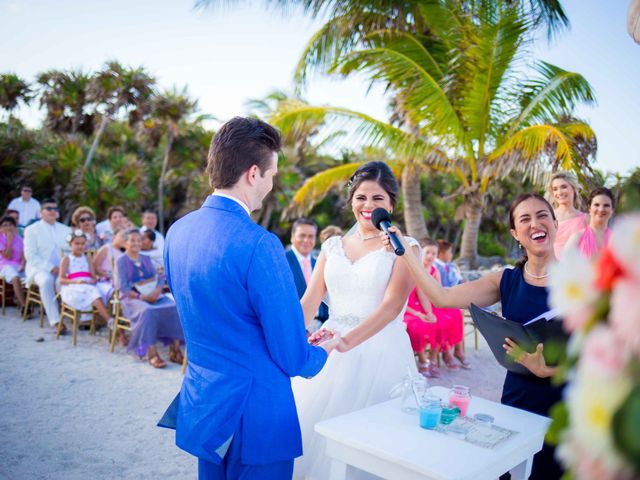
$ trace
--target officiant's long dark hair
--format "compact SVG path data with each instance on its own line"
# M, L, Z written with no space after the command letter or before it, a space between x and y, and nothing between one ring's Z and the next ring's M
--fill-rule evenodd
M390 168L386 163L378 161L373 161L365 164L358 168L355 173L351 176L347 186L348 196L346 205L350 205L355 192L364 181L373 181L379 184L386 192L389 195L392 207L395 208L396 204L398 189L398 183Z
M534 198L546 204L554 221L557 220L552 205L541 195L534 193L525 193L518 196L511 204L509 212L509 221L511 230L515 230L515 210L521 202ZM521 248L523 247L519 243L519 248L522 249L522 257L515 263L515 268L523 268L523 265L527 262L528 258L527 251Z

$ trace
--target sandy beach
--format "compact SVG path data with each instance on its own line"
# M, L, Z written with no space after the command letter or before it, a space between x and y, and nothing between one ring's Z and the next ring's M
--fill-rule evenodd
M8 308L5 316L0 316L0 335L7 347L5 354L0 357L0 383L3 391L0 401L0 479L116 479L197 478L196 459L174 446L174 432L156 427L156 422L180 387L182 377L179 366L171 363L163 370L152 369L147 363L119 349L113 354L108 352L106 333L103 329L95 338L84 331L79 332L78 346L72 347L70 335L56 340L54 331L48 327L40 330L36 316L24 323L14 308ZM493 400L499 400L504 374L481 337L478 353L473 350L473 337L470 333L467 337L467 353L474 369L449 371L442 365L442 378L432 380L431 384L449 386L458 383L470 386L472 394ZM164 348L161 352L166 360L167 354Z

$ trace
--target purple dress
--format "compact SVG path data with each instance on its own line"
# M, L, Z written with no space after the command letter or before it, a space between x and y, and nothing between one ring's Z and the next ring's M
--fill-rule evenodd
M144 356L149 346L154 346L158 340L162 340L166 345L175 339L179 339L183 343L184 336L175 304L172 300L163 295L154 304L138 299L129 298L128 293L135 289L135 283L155 277L156 273L149 256L140 255L138 266L133 262L127 254L120 256L116 263L116 286L119 290L124 314L132 323L132 333L127 350L136 353L140 356Z

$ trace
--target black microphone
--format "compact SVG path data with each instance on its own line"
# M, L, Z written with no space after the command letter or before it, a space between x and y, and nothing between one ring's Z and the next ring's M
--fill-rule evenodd
M391 227L391 218L389 212L383 208L376 208L372 213L371 220L373 224L377 229L382 230L389 236L391 244L396 255L401 256L405 253L405 250L396 234L388 231L389 227Z

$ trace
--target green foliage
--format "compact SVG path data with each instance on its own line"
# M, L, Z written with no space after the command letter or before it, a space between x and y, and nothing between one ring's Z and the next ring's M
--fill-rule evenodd
M626 459L635 469L640 470L640 431L637 426L640 425L640 385L636 384L622 405L614 415L612 421L612 429L614 441L618 450L623 454Z

